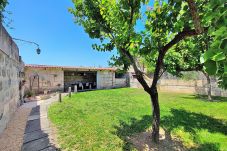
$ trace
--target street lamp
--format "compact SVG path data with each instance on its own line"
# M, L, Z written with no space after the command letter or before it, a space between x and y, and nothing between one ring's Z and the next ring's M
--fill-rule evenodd
M36 45L37 47L36 51L38 55L41 53L41 49L39 48L39 44L38 44L34 42L21 39L15 38L11 38L14 40L25 42Z
M38 56L41 52L41 51L39 47L38 46L37 51L36 49Z

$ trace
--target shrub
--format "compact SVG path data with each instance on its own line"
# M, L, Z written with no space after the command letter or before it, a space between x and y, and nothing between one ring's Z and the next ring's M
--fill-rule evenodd
M25 92L25 97L31 97L35 95L34 91L30 90L29 90Z

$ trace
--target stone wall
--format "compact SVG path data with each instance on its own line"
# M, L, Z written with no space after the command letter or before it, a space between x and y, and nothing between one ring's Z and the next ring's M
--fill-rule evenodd
M37 93L42 93L45 91L54 91L63 90L64 88L64 71L60 68L41 68L25 67L25 81L26 79L25 87L26 91L31 90Z
M20 76L22 71L23 73L23 64L19 58L19 50L17 46L3 26L0 23L0 133L4 130L13 114L16 110L19 105L20 105L19 92L19 84L21 79Z

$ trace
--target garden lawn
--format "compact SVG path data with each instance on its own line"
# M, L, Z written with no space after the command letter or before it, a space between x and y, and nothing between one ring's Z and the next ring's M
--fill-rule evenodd
M143 90L139 89L121 88L123 89L101 90L73 94L71 98L67 97L64 98L62 103L54 103L49 109L49 118L57 129L58 140L62 149L69 150L111 150L115 151L120 150L131 150L133 146L126 141L128 136L148 130L151 126L151 106L149 97ZM223 151L227 150L227 98L219 98L220 102L208 102L193 95L170 93L160 93L161 121L161 127L170 132L172 136L178 137L186 148L193 150L199 150L212 151L219 150Z

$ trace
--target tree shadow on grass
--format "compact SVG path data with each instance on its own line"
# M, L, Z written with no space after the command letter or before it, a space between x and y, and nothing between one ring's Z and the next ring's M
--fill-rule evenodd
M212 97L212 101L208 101L208 96L207 95L203 95L198 94L194 95L190 95L190 97L183 97L181 98L190 99L194 99L192 100L197 99L198 99L208 102L227 102L227 97L213 96Z
M161 121L161 125L168 131L170 132L177 128L183 128L184 132L189 132L192 136L194 142L199 143L197 140L197 131L200 130L206 130L211 133L223 133L221 134L227 135L227 122L225 121L219 120L206 115L204 115L200 113L189 112L182 109L173 109L171 110L172 116L167 116L163 117ZM216 151L220 150L220 145L216 143L205 143L203 144L197 144L200 145L196 148L191 149L193 150L200 151L204 150L209 151Z
M151 128L151 123L152 119L150 115L145 115L140 120L133 118L131 118L129 123L123 122L125 121L120 121L120 125L119 126L115 126L116 132L113 133L118 136L124 143L122 148L124 151L128 151L136 149L139 150L151 150L168 151L179 150L179 148L183 148L182 144L179 141L173 140L168 132L164 132L159 144L158 145L152 142L151 133L150 126Z
M209 143L199 144L196 139L197 139L197 130L206 130L210 132L211 133L221 133L225 135L227 135L227 123L223 121L215 119L211 117L202 114L190 112L180 109L172 109L171 111L172 115L163 117L161 120L161 125L165 130L165 137L169 139L167 142L170 142L176 145L180 145L179 143L175 143L172 139L170 135L172 131L176 128L180 127L184 129L185 132L189 132L193 137L193 141L198 143L198 144L197 148L191 148L191 150L198 151L219 151L220 149L220 145L216 143ZM131 150L133 149L135 144L132 145L132 142L130 142L129 138L134 136L136 134L140 134L138 135L137 136L137 140L140 139L138 136L140 137L141 132L145 132L151 125L151 116L145 115L140 120L133 118L131 118L130 122L127 123L123 121L120 121L120 125L116 126L115 127L116 131L113 133L116 135L124 142L123 150ZM163 144L166 146L166 140L163 140L163 142L161 141L159 146ZM171 149L175 150L175 146L171 146L173 147L166 150ZM162 150L160 149L158 148L158 150Z
M141 120L138 120L134 118L131 118L129 124L121 120L119 126L115 126L116 132L113 133L118 136L122 141L123 139L124 145L122 149L126 151L131 150L134 148L130 142L128 141L128 137L132 136L134 134L138 133L143 132L151 126L151 116L146 115L144 116L143 116Z
M183 127L185 132L189 132L195 134L196 134L196 130L207 130L212 133L221 133L225 135L227 135L227 125L226 121L218 120L206 115L204 115L200 113L189 112L182 109L173 109L171 110L172 116L166 116L162 118L161 123L168 131L172 131L175 128L179 127Z
M212 100L215 102L227 102L227 97L216 96L212 96ZM201 99L208 101L207 98L209 97L207 95L203 95L198 94L194 95L196 97L194 98ZM209 102L211 102L210 100Z

